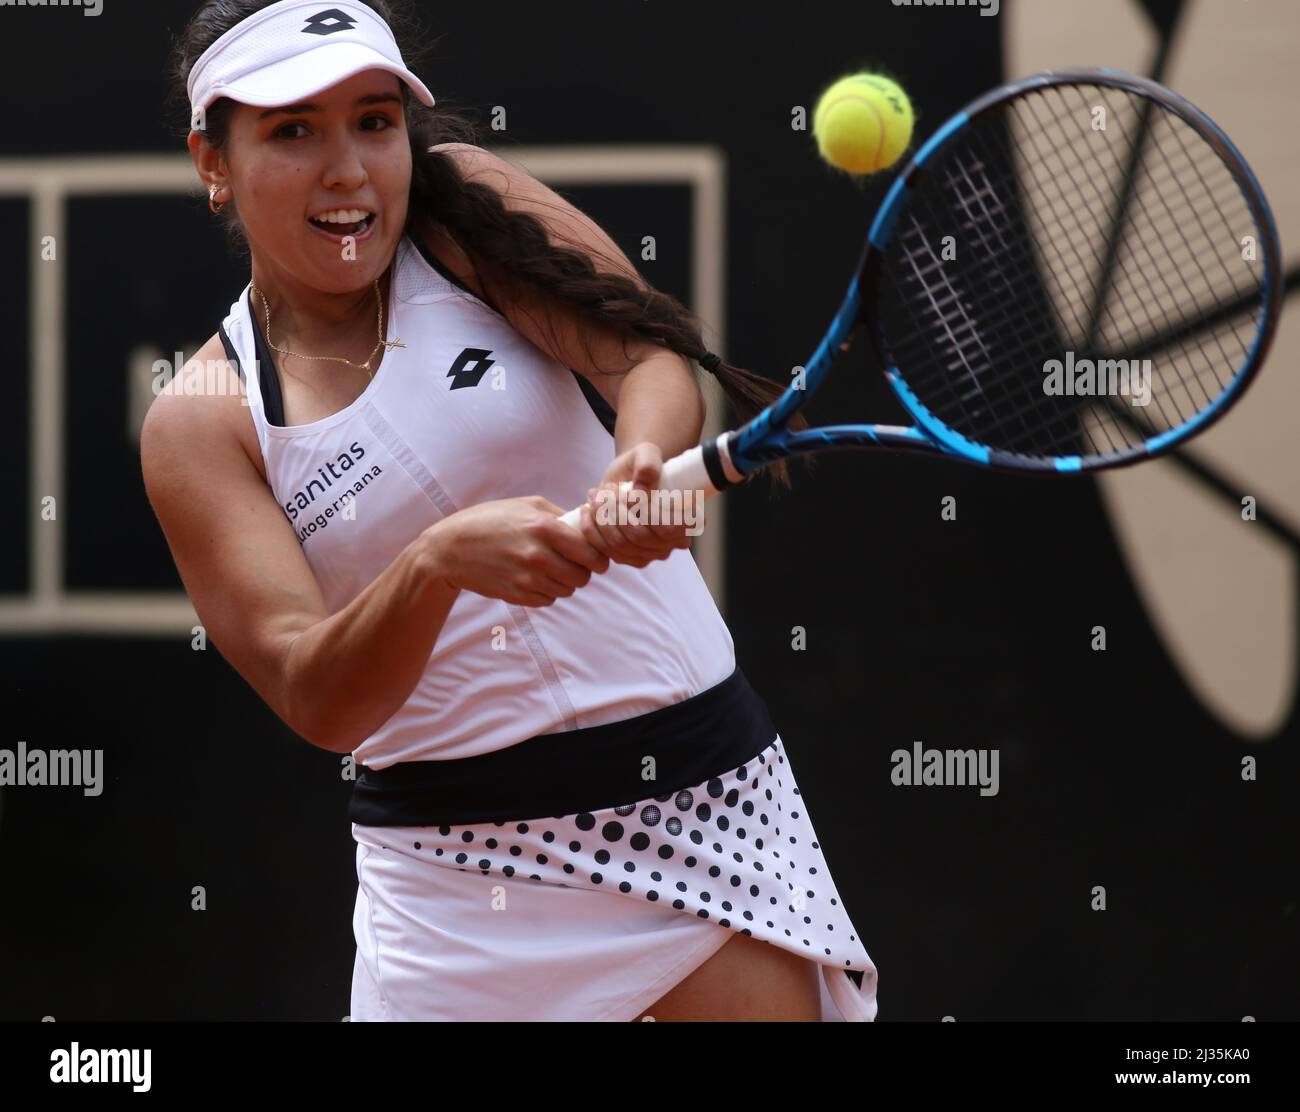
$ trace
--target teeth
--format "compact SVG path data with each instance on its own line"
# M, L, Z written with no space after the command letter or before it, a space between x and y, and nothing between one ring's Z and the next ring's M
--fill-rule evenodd
M367 210L333 210L325 213L319 214L311 219L318 222L344 224L358 223L372 214Z

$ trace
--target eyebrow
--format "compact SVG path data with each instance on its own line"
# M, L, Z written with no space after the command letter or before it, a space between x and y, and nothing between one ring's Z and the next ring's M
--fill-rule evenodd
M303 102L296 104L268 109L259 115L259 121L278 114L297 114L322 111L321 106L310 102ZM401 97L391 92L381 94L373 94L361 97L355 102L355 106L394 102L401 103Z

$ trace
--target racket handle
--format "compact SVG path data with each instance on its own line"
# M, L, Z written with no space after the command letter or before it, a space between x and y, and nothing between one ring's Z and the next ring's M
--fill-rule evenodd
M698 445L665 462L662 469L658 489L687 491L702 490L705 499L718 493L718 489L711 480L705 464L703 446ZM579 531L581 507L576 507L562 515L560 521ZM620 489L625 491L631 488L631 482L625 481L620 484Z

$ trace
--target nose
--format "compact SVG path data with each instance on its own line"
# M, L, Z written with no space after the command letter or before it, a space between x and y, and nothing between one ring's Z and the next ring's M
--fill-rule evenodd
M325 169L322 176L323 184L328 188L337 188L343 191L355 191L365 184L368 179L368 174L357 143L353 136L345 131L333 139L329 145Z

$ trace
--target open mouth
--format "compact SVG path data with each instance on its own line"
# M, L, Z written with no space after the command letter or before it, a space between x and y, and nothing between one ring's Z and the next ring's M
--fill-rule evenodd
M375 213L369 213L363 219L349 222L338 222L327 220L317 217L309 218L309 223L329 235L338 237L355 236L361 236L370 229L376 218Z

